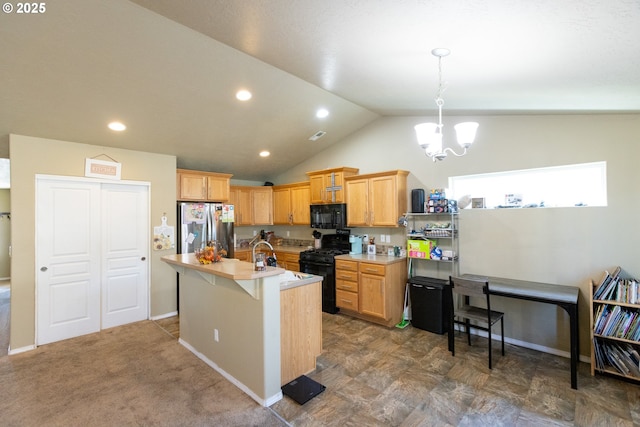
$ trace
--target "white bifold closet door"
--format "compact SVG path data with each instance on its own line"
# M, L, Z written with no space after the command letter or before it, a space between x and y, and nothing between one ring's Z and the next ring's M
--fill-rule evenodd
M98 331L102 329L147 319L149 310L148 256L149 240L149 214L148 185L113 184L81 179L38 178L37 180L36 229L36 261L37 345L44 344Z

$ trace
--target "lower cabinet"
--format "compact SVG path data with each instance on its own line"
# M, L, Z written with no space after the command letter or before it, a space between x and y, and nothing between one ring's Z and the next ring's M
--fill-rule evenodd
M358 282L358 264L356 261L336 260L335 271L336 269L336 304L338 308L358 311L359 307Z
M299 271L299 254L295 253L287 252L275 251L275 255L277 260L278 265L287 270L294 271Z
M238 250L236 249L234 253L234 257L239 260L244 261L251 262L252 260L252 254L251 250L247 249L248 250Z
M336 302L342 313L387 326L393 326L402 320L404 308L404 294L407 276L406 271L406 259L393 259L388 263L380 262L376 263L372 262L354 260L336 259Z
M386 267L383 265L366 263L362 262L359 267L360 271L359 275L360 281L359 287L360 299L360 313L378 317L382 319L388 320L386 302L386 290L385 281Z

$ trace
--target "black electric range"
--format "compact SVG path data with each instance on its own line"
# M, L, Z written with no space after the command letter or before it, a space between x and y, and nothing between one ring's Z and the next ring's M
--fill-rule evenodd
M317 275L323 277L322 292L322 310L327 313L336 314L339 310L336 304L335 271L335 256L349 253L350 249L349 236L348 230L340 230L340 233L335 234L323 235L321 239L321 248L307 250L300 253L300 257L299 264L301 272Z

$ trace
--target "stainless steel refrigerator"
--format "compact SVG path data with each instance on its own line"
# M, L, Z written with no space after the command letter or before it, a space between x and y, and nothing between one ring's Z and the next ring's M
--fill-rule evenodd
M216 243L227 252L226 258L234 258L234 206L220 203L203 203L179 202L178 207L178 253L192 253L196 249Z

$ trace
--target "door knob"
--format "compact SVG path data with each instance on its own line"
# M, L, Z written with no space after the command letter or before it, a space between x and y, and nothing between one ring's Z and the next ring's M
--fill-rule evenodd
M43 272L45 272L49 269L45 266L44 266L39 269Z
M141 257L141 261L145 261L146 259L146 257Z

